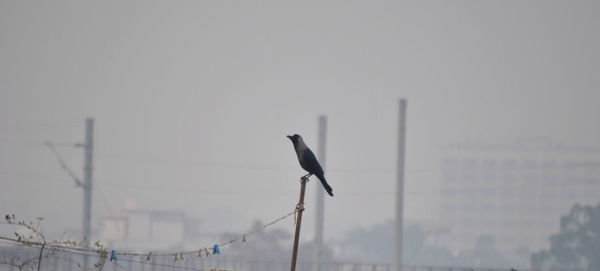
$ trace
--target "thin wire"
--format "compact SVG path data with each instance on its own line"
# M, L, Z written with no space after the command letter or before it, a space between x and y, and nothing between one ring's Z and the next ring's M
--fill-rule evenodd
M81 181L68 166L64 160L62 158L55 148L53 143L46 141L44 144L49 147L61 165L63 170L65 170L69 176L73 179L78 187L82 187L84 185Z
M218 244L221 247L226 246L234 242L242 240L253 234L263 230L295 214L297 211L293 211L262 226L254 230L242 234L237 238ZM192 251L170 252L155 253L153 252L146 253L124 252L120 252L116 251L116 254L122 256L147 256L151 253L153 257L164 256L172 256L194 254L199 253L197 249ZM67 246L50 242L47 242L44 246L50 249L52 248L62 250L68 250L72 252L76 251L81 252L89 252L98 254L107 252L103 249L94 249L72 246ZM8 237L0 236L0 240L3 240L27 246L34 246L39 247L45 244L38 241L31 241L19 240ZM214 255L215 247L205 247L203 251L211 251Z
M19 133L35 131L36 130L53 131L53 130L69 128L79 127L83 126L80 120L77 121L73 120L71 121L64 121L52 123L29 123L27 124L17 123L0 127L0 132L4 133L9 132Z
M190 267L176 265L153 262L144 261L140 261L132 259L124 259L122 258L115 261L109 261L108 263L112 264L117 267L122 269L130 270L123 265L119 264L119 262L128 262L146 265L165 267L174 269L187 270L198 271L203 270ZM107 257L102 256L97 253L74 252L66 250L58 249L53 250L73 255L88 256L98 258L104 260L104 266L106 267L107 262ZM428 265L403 265L409 267L413 267L419 269L456 269L467 270L472 268L460 267L455 267L451 268L442 266ZM373 265L384 266L389 266L389 263L381 263L377 264L373 263L348 263L351 264L363 264L371 266ZM60 258L59 256L52 257L50 258L61 260L68 262L78 263L70 259L64 258ZM11 243L11 244L34 249L33 247L18 243ZM501 271L505 269L488 269L495 271ZM203 260L208 258L199 258ZM0 243L6 243L1 241L0 241ZM189 258L198 259L193 257Z
M135 263L149 265L154 265L163 267L167 267L185 270L200 270L198 269L182 266L174 265L164 264L153 262L147 262L134 260L128 259L122 259L117 261L122 261Z
M235 239L230 240L219 245L221 246L225 246L234 242L246 240L247 236L249 236L253 234L263 230L268 227L277 223L283 220L292 215L296 214L296 211L293 211L279 218L256 229L247 233L242 234L241 236Z
M100 181L99 183L97 178L96 180L96 187L101 199L102 199L103 203L110 214L112 215L114 214L113 210L110 205L104 193L104 190Z
M177 269L190 270L199 270L197 269L191 268L183 266L164 264L153 262L140 261L129 259L125 259L121 258L113 262L116 266L120 268L127 269L127 268L117 262L129 262L148 265L152 265L164 267L168 267ZM102 256L97 253L76 252L63 249L53 248L49 248L61 252L71 254L71 255L88 256L106 260L106 258ZM37 249L37 248L18 243L12 243L12 244L27 248ZM0 243L9 243L7 242L0 241ZM131 254L126 256L132 256ZM201 258L204 259L206 258ZM108 261L111 262L113 261Z
M264 170L279 171L287 171L296 168L291 166L283 165L272 166L250 165L236 164L220 162L214 162L179 159L168 159L153 157L135 155L111 153L105 153L101 152L96 154L96 155L144 163L158 163L162 165L169 164L187 166L197 166L228 169ZM337 174L342 173L355 174L353 173L368 174L396 174L396 169L377 168L373 169L360 169L338 168L333 168L328 170L326 172ZM413 174L418 173L436 173L441 171L441 169L412 169L408 168L404 172Z

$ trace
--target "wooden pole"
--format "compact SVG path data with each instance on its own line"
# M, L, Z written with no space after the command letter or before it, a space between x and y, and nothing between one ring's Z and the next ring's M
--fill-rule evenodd
M293 248L291 266L291 271L295 271L296 269L297 254L298 250L300 231L301 230L302 214L304 210L304 201L306 184L308 181L308 177L301 177L301 189L299 201L296 207L297 216L296 217L296 227L295 231Z

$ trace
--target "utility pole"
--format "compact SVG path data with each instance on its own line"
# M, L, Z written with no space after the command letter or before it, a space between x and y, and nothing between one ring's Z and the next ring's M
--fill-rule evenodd
M403 224L404 190L404 177L405 155L406 127L406 111L407 103L405 99L400 99L399 104L399 119L398 142L397 172L396 201L396 233L395 244L396 250L395 259L396 271L402 271L403 240Z
M86 118L85 124L85 142L72 145L68 144L53 143L49 141L45 141L44 144L49 147L62 167L75 182L76 186L82 188L84 192L83 199L84 202L83 207L83 223L82 227L83 237L83 241L82 245L85 247L89 247L91 235L92 190L93 154L93 144L94 122L94 118ZM84 165L83 172L84 174L83 183L68 166L55 148L55 145L71 146L84 148ZM88 266L88 255L83 255L83 270L86 270Z
M324 234L324 200L325 196L324 191L321 187L316 187L316 210L315 239L314 241L316 249L314 251L315 271L320 271L321 266ZM326 167L326 148L327 126L327 116L323 115L319 116L318 142L318 146L317 155L318 159L324 170ZM314 183L320 186L320 183L316 182Z
M91 210L92 200L92 176L93 168L92 164L93 160L93 144L94 122L93 118L86 118L85 137L85 143L80 146L84 148L84 180L83 184L84 196L83 221L83 247L89 247L91 235L91 216L92 208ZM88 256L84 256L83 261L83 270L86 270L88 266Z

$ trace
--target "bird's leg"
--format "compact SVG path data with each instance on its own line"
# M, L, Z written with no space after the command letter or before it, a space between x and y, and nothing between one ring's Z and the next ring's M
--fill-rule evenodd
M310 176L314 175L310 173L308 174L307 174L301 177L301 182L308 182L310 177Z

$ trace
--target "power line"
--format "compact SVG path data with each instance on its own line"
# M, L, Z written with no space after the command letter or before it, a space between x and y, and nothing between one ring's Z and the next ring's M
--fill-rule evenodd
M97 189L99 195L103 202L103 203L110 214L112 214L114 213L112 208L104 193L104 191L100 184L102 183L97 180L99 179L96 179Z
M183 159L169 159L147 156L140 156L127 154L105 153L99 152L98 156L110 157L125 160L152 163L164 165L165 164L169 164L185 166L195 166L229 169L261 170L282 171L295 170L295 167L283 165L275 166L250 165L221 162L216 162L202 161ZM353 174L355 173L366 174L395 174L395 169L379 168L370 169L342 168L332 168L327 171L334 174L345 173ZM406 169L407 173L415 174L436 173L441 172L443 169Z
M60 121L62 122L48 123L40 123L36 124L32 123L27 124L17 123L0 127L0 132L4 133L7 132L27 132L43 130L56 130L60 129L69 128L81 127L80 121L74 121L68 122Z
M83 183L74 173L68 166L61 156L55 148L54 146L55 144L48 141L44 142L44 144L50 148L55 157L61 165L62 169L75 181L76 185L76 186L81 187L83 186Z

